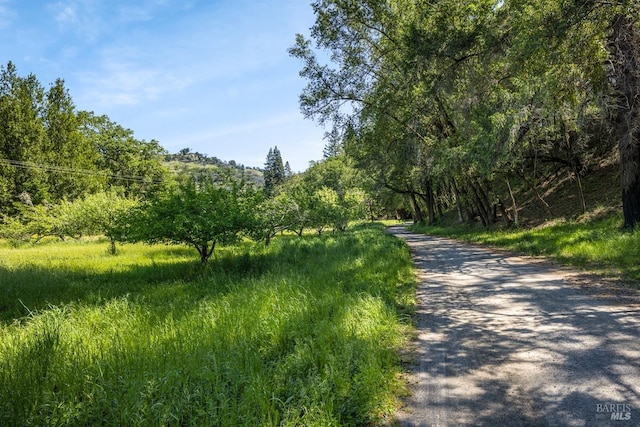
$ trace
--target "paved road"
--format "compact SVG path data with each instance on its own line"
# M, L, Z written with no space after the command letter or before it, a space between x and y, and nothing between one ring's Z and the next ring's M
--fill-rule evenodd
M416 351L416 366L408 378L414 391L397 417L402 426L640 426L640 303L636 293L619 293L595 280L536 259L518 257L445 239L408 233L403 227L392 227L390 231L407 242L412 251L419 275Z

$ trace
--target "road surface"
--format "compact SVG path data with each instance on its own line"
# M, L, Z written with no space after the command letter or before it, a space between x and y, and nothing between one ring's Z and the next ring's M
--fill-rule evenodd
M392 227L389 231L408 242L419 276L415 365L408 378L412 391L397 419L404 426L640 426L640 300L637 292L623 292L589 277L538 259L520 257L446 239L409 233L402 227Z

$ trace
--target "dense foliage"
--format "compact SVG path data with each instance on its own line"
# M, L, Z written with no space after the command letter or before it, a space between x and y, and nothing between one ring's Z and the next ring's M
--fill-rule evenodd
M104 191L119 191L128 196L144 197L159 189L166 175L166 171L160 163L165 150L155 141L148 142L135 139L132 131L121 127L107 118L76 109L62 79L58 79L46 91L34 75L20 76L14 64L10 62L5 66L0 67L0 214L15 214L27 198L32 205L57 204L63 200L72 201L87 195Z
M625 226L632 229L640 219L640 95L640 35L638 1L475 0L462 2L454 0L421 1L393 0L319 0L311 2L316 16L310 41L299 35L290 53L304 63L300 74L309 82L299 99L304 114L319 121L334 123L333 136L341 135L345 152L377 180L378 186L404 196L418 221L434 222L439 209L457 207L461 220L478 218L487 226L501 219L508 224L517 222L518 203L512 190L512 183L538 194L541 203L546 203L539 191L541 184L563 176L575 182L575 196L584 211L583 177L603 158L617 148L620 161ZM330 60L324 65L319 56Z
M241 233L250 231L253 225L252 219L252 210L256 205L256 192L252 187L229 177L219 177L216 182L210 176L199 180L186 179L171 189L141 204L136 208L123 215L109 232L118 240L125 242L134 242L184 244L194 247L198 252L202 264L206 263L213 254L217 244L229 244L238 241Z
M64 200L56 204L47 203L40 205L34 205L23 193L23 202L16 205L17 213L12 216L4 215L0 224L0 237L11 239L12 241L37 242L46 237L57 237L64 240L68 237L78 238L84 236L106 235L111 241L111 252L115 253L116 236L113 231L122 218L137 206L137 200L125 197L112 191L87 195L72 202Z

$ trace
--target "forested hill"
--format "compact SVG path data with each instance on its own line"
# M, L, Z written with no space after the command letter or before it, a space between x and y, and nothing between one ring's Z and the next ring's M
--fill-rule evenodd
M239 178L243 178L260 186L264 184L263 172L260 168L252 167L247 167L232 160L227 161L221 160L215 156L211 157L188 148L185 148L174 154L168 154L164 156L164 165L170 170L177 173L187 173L192 175L201 173L225 171Z

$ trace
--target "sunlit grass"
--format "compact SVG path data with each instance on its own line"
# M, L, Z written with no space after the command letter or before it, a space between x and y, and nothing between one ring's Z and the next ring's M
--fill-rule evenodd
M490 230L466 227L434 227L414 226L414 231L457 238L472 242L494 245L530 255L544 255L565 263L604 274L619 274L634 281L640 281L640 264L637 259L640 254L640 232L623 232L620 227L623 222L619 216L613 216L588 222L574 221L557 221L546 226L532 229Z
M40 247L0 248L3 262L0 279L0 425L353 425L374 424L393 412L400 388L398 350L403 345L413 305L414 278L406 246L383 232L382 226L362 226L351 232L319 236L280 237L268 248L250 244L223 249L206 269L201 269L189 248L124 246L116 257L108 254L108 243L52 243Z

